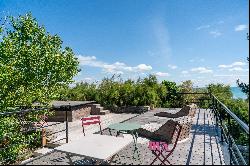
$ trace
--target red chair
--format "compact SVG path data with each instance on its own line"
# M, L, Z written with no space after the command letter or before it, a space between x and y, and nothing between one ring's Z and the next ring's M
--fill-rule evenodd
M179 123L175 125L175 129L173 134L172 135L172 142L173 146L170 150L168 144L161 142L158 144L153 145L151 142L149 145L149 147L154 155L155 155L155 158L150 165L153 165L157 160L157 159L161 161L161 165L166 165L165 161L166 162L171 165L171 164L168 159L168 158L173 152L176 147L181 131L182 127ZM162 154L165 153L167 154Z
M86 126L94 124L99 124L100 128L101 135L102 133L101 124L100 120L100 116L92 116L94 117L89 117L83 118L81 119L82 123L83 131L85 137L84 125L85 126Z

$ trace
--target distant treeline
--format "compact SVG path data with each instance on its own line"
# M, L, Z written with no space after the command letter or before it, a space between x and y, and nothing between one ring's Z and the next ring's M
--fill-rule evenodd
M208 107L209 103L205 100L210 96L206 95L184 95L179 93L188 93L203 92L205 93L210 92L217 96L218 98L241 118L248 123L250 119L245 115L248 114L248 104L247 100L237 99L233 99L233 95L229 85L217 84L210 84L203 88L194 88L192 81L188 80L183 82L179 85L174 82L165 80L159 83L155 75L150 75L144 78L139 78L135 81L130 79L124 80L118 76L115 75L109 78L105 78L99 83L90 83L84 82L78 83L73 87L66 87L60 90L58 94L57 100L66 100L95 101L99 103L106 108L114 111L116 107L127 106L144 106L146 105L152 108L157 107L180 107L191 102L200 101L199 106L202 107Z

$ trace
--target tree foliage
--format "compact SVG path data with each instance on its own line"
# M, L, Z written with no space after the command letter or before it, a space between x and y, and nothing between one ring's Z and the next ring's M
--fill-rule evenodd
M232 100L233 96L233 94L232 93L229 85L219 84L209 84L207 88L209 92L215 95L218 99L224 103L228 101Z
M10 24L5 26L9 29L2 29L2 40L0 43L0 97L0 104L1 110L16 105L23 105L30 106L34 102L46 103L55 97L57 91L61 86L66 85L71 82L73 76L77 74L78 70L77 68L78 62L74 55L73 51L67 46L64 50L62 47L62 41L59 36L49 34L43 26L39 26L37 21L33 18L31 14L28 14L23 16L19 16L18 18L10 17Z
M241 90L241 91L247 95L247 96L249 100L249 84L242 82L240 82L239 78L236 82L238 86ZM249 62L249 57L247 57L247 61Z
M12 17L8 17L8 21L4 20L4 25L0 29L0 109L0 113L12 111L15 106L24 106L27 108L31 108L34 102L44 103L45 104L50 102L53 98L57 97L57 93L60 88L65 86L72 82L72 77L78 73L78 61L74 56L73 50L68 47L62 49L62 41L59 36L49 34L44 27L39 25L37 21L33 18L31 14L27 14L16 18ZM28 123L30 127L41 119L38 115L46 112L43 111L38 113L28 113L20 119L21 116L15 115L0 115L0 163L7 164L19 161L26 152L40 145L41 141L41 132L33 130L23 133L22 130L26 129L23 122Z
M143 79L140 78L135 81L129 79L125 81L114 75L110 78L104 78L99 85L92 83L91 84L85 83L78 83L75 87L69 88L66 90L62 90L61 96L67 96L63 99L80 100L94 100L96 101L108 109L115 110L115 108L123 106L142 106L147 105L152 107L161 106L163 101L161 100L165 97L167 89L164 84L159 84L156 77L154 75L150 75Z
M178 93L182 90L181 89L176 83L171 81L163 80L162 83L166 88L167 93L166 94L165 96L164 94L164 99L161 99L164 101L162 106L165 107L177 107L177 105L176 101L181 101L181 97Z

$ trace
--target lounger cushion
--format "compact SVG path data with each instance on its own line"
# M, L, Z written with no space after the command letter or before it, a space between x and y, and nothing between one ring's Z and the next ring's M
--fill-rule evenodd
M175 114L167 113L169 112L162 112L154 114L154 116L164 117L173 118L177 118L189 115L191 108L190 106L184 106L180 111Z
M172 137L176 127L176 125L179 123L172 120L169 120L157 130L155 132L151 132L145 129L140 128L140 129L137 130L138 135L142 137L148 138L152 140L159 141L163 141L170 144L172 141Z

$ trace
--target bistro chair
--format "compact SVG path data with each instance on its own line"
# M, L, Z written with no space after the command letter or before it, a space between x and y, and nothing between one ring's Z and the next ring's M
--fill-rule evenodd
M166 123L157 130L155 132L151 132L147 130L139 128L138 133L139 135L150 139L151 140L149 143L149 147L154 155L155 155L155 157L150 165L153 165L157 160L161 161L161 164L166 165L166 161L169 164L171 164L169 160L168 159L174 151L176 147L177 143L179 139L182 127L182 125L177 122L172 120L168 120ZM151 141L156 141L161 144L160 147L156 144L151 144ZM172 148L165 148L163 147L167 147L163 145L168 145L172 144ZM158 148L153 146L158 146Z
M99 126L101 134L102 134L101 124L100 117L101 116L94 116L90 117L86 117L81 119L82 123L83 131L85 137L85 133L84 126L86 126L94 124L99 124Z

